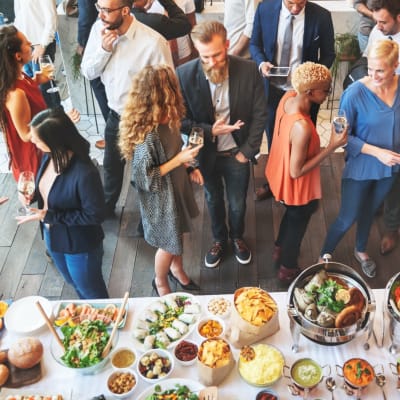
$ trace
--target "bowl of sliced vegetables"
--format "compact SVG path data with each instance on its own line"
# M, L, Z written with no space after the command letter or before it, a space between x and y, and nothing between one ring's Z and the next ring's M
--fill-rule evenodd
M75 371L80 374L89 375L97 373L103 369L110 359L111 350L106 356L102 356L103 351L109 340L111 331L102 321L85 321L74 326L65 325L58 330L58 333L64 346L64 348L53 338L50 345L50 350L55 361L64 367ZM117 344L118 340L118 332L117 330L112 341L111 351Z

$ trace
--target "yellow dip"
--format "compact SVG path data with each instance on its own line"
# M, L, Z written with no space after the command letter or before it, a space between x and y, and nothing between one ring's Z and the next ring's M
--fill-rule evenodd
M126 368L130 366L134 363L135 359L135 355L131 350L127 349L120 349L122 350L116 352L112 359L112 362L115 367L120 368Z

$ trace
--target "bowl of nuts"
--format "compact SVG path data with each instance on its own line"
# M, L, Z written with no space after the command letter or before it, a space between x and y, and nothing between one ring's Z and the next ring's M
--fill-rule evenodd
M227 299L225 297L220 296L211 298L207 305L207 312L213 316L219 317L224 319L228 317L230 315L231 307L231 302Z
M135 390L137 385L137 375L133 370L129 369L120 369L112 372L109 376L107 380L107 387L109 394L116 398L121 399L127 398L131 396Z
M153 349L144 353L140 358L137 365L138 375L144 380L149 383L156 383L161 380L167 378L171 373L173 369L174 365L174 360L172 356L168 351L161 349Z

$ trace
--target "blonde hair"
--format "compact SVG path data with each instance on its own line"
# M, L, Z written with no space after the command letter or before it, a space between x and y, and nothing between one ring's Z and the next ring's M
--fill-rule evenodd
M373 42L369 48L368 53L368 58L375 58L380 59L386 62L390 67L394 67L397 65L399 58L399 46L397 42L393 40L385 39L377 40Z
M324 83L331 84L332 80L331 74L329 70L326 66L319 64L311 62L306 62L299 65L294 71L291 78L292 85L298 94L303 93L310 89L315 89L318 84Z
M131 159L136 145L143 143L147 134L155 130L163 121L167 121L170 129L179 129L185 110L181 93L179 89L179 85L174 71L168 65L158 65L156 66L148 66L135 75L121 118L120 124L119 145L122 154L125 159Z
M204 21L195 25L192 30L190 34L191 38L194 42L199 42L205 44L210 43L213 39L214 36L220 36L225 43L227 37L227 33L226 29L223 24L217 21L213 20L208 21Z

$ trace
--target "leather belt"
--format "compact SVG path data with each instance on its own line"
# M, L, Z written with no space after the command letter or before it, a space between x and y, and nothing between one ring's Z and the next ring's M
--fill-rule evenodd
M239 148L237 147L231 149L223 151L219 151L216 153L217 157L233 157L239 152Z

